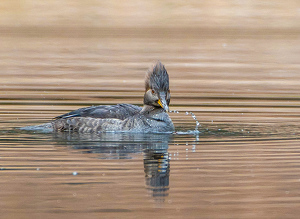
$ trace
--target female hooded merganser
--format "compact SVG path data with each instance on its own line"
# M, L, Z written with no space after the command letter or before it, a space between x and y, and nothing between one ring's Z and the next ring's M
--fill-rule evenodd
M105 105L86 107L88 108L81 108L57 117L50 123L22 128L28 130L40 129L43 127L46 129L53 131L69 131L83 133L114 132L140 132L144 133L155 132L174 132L174 126L172 121L167 113L169 110L170 97L169 82L169 76L163 64L159 61L146 73L145 82L144 107L141 107L129 104Z

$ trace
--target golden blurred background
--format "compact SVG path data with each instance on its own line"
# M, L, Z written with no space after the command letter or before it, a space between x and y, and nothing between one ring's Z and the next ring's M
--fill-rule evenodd
M99 1L95 0L48 0L43 1L31 0L2 0L0 3L0 27L9 27L32 26L36 27L47 26L60 26L109 27L186 27L194 28L198 27L221 28L236 28L243 29L247 28L276 29L280 28L299 29L300 25L300 2L297 0L244 0L246 1L235 0L221 1L223 0L201 1L194 0L162 1L155 0L149 1L128 0L130 1L106 0Z

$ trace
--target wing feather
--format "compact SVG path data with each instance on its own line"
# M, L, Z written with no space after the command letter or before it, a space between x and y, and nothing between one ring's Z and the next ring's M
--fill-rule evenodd
M101 118L115 118L123 120L123 119L127 118L136 114L142 110L142 107L136 106L137 105L125 104L119 104L115 105L104 105L94 106L83 108L78 109L62 115L55 117L55 119L64 119L74 117L82 117Z

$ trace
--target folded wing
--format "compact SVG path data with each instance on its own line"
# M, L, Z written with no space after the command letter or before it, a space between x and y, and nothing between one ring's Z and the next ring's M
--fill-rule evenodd
M140 107L135 105L127 104L119 104L115 105L106 105L94 106L83 108L78 109L62 115L55 117L55 119L65 119L73 117L81 117L102 118L114 118L123 120L138 113L142 110L142 107Z

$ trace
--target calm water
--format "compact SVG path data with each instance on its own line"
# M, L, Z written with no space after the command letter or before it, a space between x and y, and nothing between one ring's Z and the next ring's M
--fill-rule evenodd
M297 218L300 213L300 143L299 137L300 79L300 39L298 33L281 30L261 32L257 34L255 30L243 32L184 29L108 29L37 29L33 31L18 29L9 29L1 36L0 59L0 116L0 208L1 218ZM91 105L125 103L142 104L144 72L158 58L164 63L169 73L172 98L170 108L181 112L171 114L177 133L172 135L154 134L114 134L82 135L66 133L47 134L21 131L15 128L47 122L56 116L77 108ZM195 129L196 124L191 115L186 115L185 111L194 112L201 125L198 134L187 134Z

